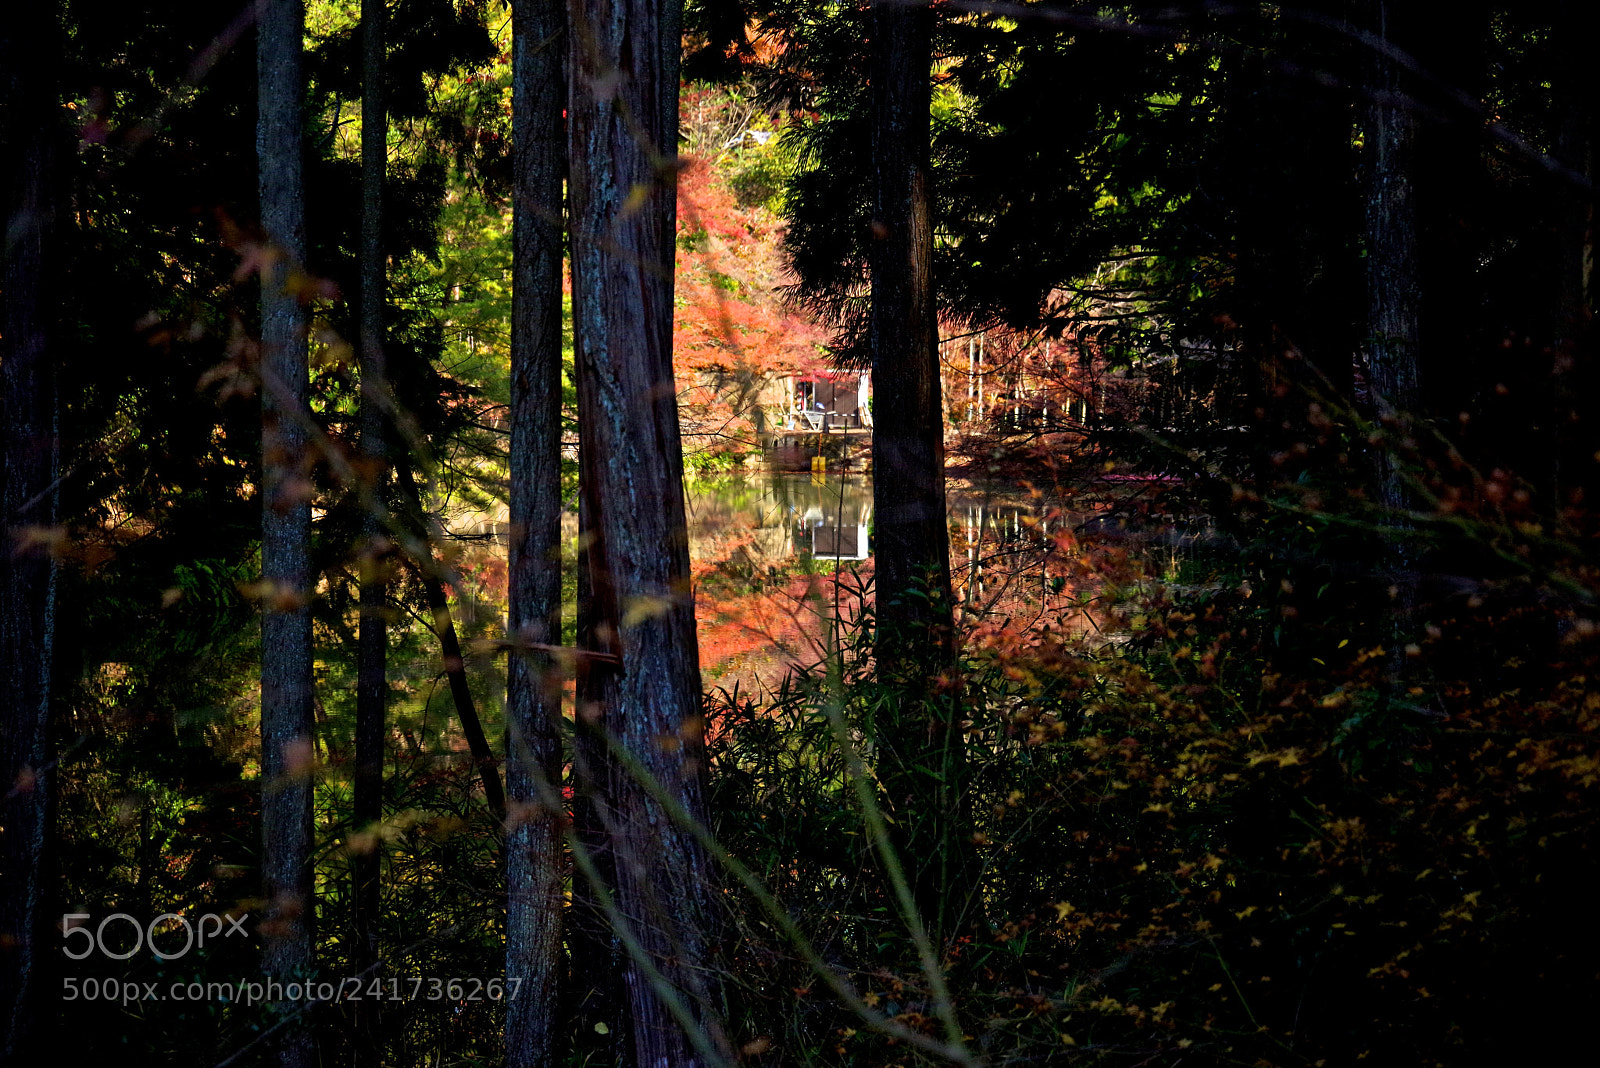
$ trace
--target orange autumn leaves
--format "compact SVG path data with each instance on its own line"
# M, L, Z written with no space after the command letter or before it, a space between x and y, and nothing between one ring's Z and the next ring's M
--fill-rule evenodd
M781 221L762 205L741 206L715 162L694 158L678 179L677 303L673 344L682 428L691 463L715 457L741 458L758 451L757 433L763 428L763 392L777 376L825 367L820 347L827 334L819 325L783 306L780 290L790 279L780 251Z

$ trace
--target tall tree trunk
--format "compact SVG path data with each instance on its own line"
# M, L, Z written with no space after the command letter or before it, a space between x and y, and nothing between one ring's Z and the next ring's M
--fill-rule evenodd
M616 885L616 869L606 830L604 793L613 762L605 744L607 725L593 659L579 655L575 667L575 701L572 758L574 791L571 806L577 847L589 857L594 879L577 863L573 872L573 900L568 933L571 967L567 1015L573 1024L576 1056L615 1062L618 1068L631 1068L635 1064L626 1003L626 957L599 901L606 888ZM575 645L580 651L613 651L596 637L599 620L592 591L588 546L592 543L592 517L580 493L576 587ZM580 449L580 483L587 485L595 476ZM594 1028L604 1023L605 1035Z
M1418 352L1419 326L1418 243L1416 209L1414 196L1416 120L1407 102L1401 100L1398 66L1390 57L1379 54L1372 59L1374 99L1366 111L1368 185L1366 223L1368 274L1368 378L1379 418L1386 420L1415 412L1420 399ZM1396 518L1409 511L1414 501L1391 450L1379 456L1378 502ZM1374 0L1376 34L1388 41L1392 37L1391 2ZM1402 581L1412 568L1406 550L1398 543L1392 547L1391 571Z
M671 358L680 9L676 0L571 0L569 25L576 58L569 105L573 266L581 448L588 477L582 489L594 535L587 552L598 642L620 658L616 666L592 664L591 675L610 738L696 819L704 819L704 769L699 673L683 495L681 450ZM708 987L710 867L701 849L632 775L613 774L600 807L616 863L616 925L637 946L626 975L635 1058L640 1066L705 1064L723 1042Z
M0 193L0 222L5 227L0 287L4 297L0 331L0 510L0 684L6 688L4 710L0 717L0 960L0 1005L5 1013L0 1064L30 1064L42 1059L54 995L45 991L51 948L47 862L54 792L50 732L52 656L55 642L56 571L42 535L56 524L57 409L50 359L49 241L56 211L52 178L59 102L54 98L52 61L60 36L47 7L27 7L11 13L0 30L0 71L6 95L0 101Z
M1552 357L1547 418L1551 426L1545 509L1551 521L1558 523L1570 493L1581 485L1582 472L1593 465L1582 461L1595 450L1581 448L1580 419L1585 394L1583 369L1592 335L1593 308L1591 282L1594 257L1594 149L1596 109L1588 75L1592 39L1600 23L1600 13L1591 5L1573 5L1557 14L1552 94L1557 111L1556 159L1590 186L1581 192L1561 183L1553 271Z
M560 486L562 377L562 203L566 164L564 110L565 15L560 0L516 0L513 10L514 259L511 358L510 525L508 630L512 639L554 645L561 643ZM511 1068L535 1068L560 1061L565 1046L560 1020L563 988L563 886L561 678L549 655L513 647L508 660L506 721L507 853L507 976L523 978L520 996L508 1004L505 1033L507 1062Z
M313 715L310 544L311 513L309 495L307 318L291 279L304 260L305 238L302 166L302 10L299 0L258 0L258 159L261 220L271 254L262 270L263 580L267 593L263 618L261 678L263 869L267 905L264 967L268 977L285 983L308 976L312 967L312 719ZM278 1050L284 1068L309 1068L316 1060L313 1034L306 1020L287 1028Z
M965 770L958 702L954 700L955 653L944 477L943 413L938 358L938 330L933 279L930 189L930 83L932 14L924 6L882 2L875 4L869 57L872 100L872 152L875 186L874 243L870 254L871 294L869 335L874 403L873 474L875 516L876 658L879 676L897 692L900 707L878 738L879 772L898 816L899 848L921 917L936 932L945 931L963 852L959 837Z
M383 93L385 0L362 0L362 184L360 334L361 424L360 453L371 498L364 509L360 575L354 800L352 817L354 826L364 832L382 820L388 646L385 565L387 545L381 508L387 485L385 320L386 268L382 238L382 214L387 153L387 119ZM353 859L355 937L355 969L364 975L380 961L379 921L380 905L381 837L367 832ZM378 1064L382 1047L375 1002L363 999L356 1003L357 1057L359 1064Z
M1392 702L1402 690L1403 657L1400 651L1411 628L1419 587L1418 566L1409 517L1416 507L1416 495L1407 480L1397 442L1404 437L1405 421L1417 416L1421 398L1419 362L1420 311L1417 207L1415 200L1417 123L1409 100L1402 99L1398 64L1386 54L1374 53L1370 86L1373 98L1366 111L1367 189L1366 234L1368 307L1366 369L1376 418L1388 430L1375 452L1375 501L1390 532L1382 553L1390 600L1386 637L1390 652L1383 700ZM1389 0L1372 0L1373 31L1387 43L1397 39L1394 6Z

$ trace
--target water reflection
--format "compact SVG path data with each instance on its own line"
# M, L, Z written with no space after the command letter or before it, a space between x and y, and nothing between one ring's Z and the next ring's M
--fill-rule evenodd
M774 559L795 557L820 560L863 561L870 559L873 504L871 477L859 474L827 475L776 472L691 483L687 495L692 553L698 561L711 562L732 529L746 531L761 554ZM952 545L966 548L966 565L978 571L996 561L974 551L986 541L996 542L1012 554L1066 529L1068 520L1042 498L1013 487L962 486L951 490L947 502Z
M786 665L820 656L828 618L853 618L872 572L872 478L861 474L809 475L776 472L691 484L687 504L704 667L713 679L759 663L764 681ZM952 582L963 619L970 621L1002 615L1020 619L1059 616L1072 608L1071 561L1076 554L1075 520L1045 498L1018 485L985 485L953 484L948 496Z

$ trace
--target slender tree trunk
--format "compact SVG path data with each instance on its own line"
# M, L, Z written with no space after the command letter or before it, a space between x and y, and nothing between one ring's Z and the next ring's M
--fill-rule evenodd
M489 809L500 820L504 820L507 812L506 801L498 770L498 762L484 732L466 676L464 659L448 601L446 582L425 573L422 579L429 605L432 626L441 646L441 655L453 701L471 755L480 775Z
M307 316L292 285L293 272L304 262L305 236L302 161L302 10L299 0L258 0L258 166L262 226L272 254L262 270L263 578L267 590L262 633L263 873L267 903L264 967L268 977L285 983L308 976L312 967L312 720L313 716L310 545L311 511L307 485L308 417ZM316 1058L313 1034L306 1020L289 1027L278 1047L284 1068L310 1068Z
M580 433L586 475L583 493L594 536L587 553L598 642L616 652L618 666L592 665L591 678L610 738L696 819L704 819L704 769L699 675L683 496L681 450L671 358L680 8L674 0L571 0L569 25L576 57L569 105L573 260ZM639 947L626 975L635 1058L640 1066L699 1066L723 1044L708 981L710 875L704 852L631 775L611 775L601 808L616 865L614 924ZM690 1023L674 1013L674 1005L695 1018Z
M430 625L440 643L442 661L455 708L474 763L479 772L489 808L498 820L504 820L507 811L505 797L498 770L498 762L482 727L466 674L464 658L448 601L449 585L440 575L439 567L431 559L416 559L416 564L429 611ZM428 525L420 491L412 472L401 464L395 471L399 487L405 498L409 524L418 544L429 545Z
M510 524L508 629L512 639L555 645L561 643L560 488L562 377L562 206L566 159L563 107L565 100L565 17L561 0L516 0L513 12L514 265L511 358ZM510 1068L535 1068L560 1061L565 1046L560 1017L565 977L562 958L564 870L561 792L561 678L549 655L513 648L507 666L507 976L523 978L522 995L508 1004L505 1040Z
M360 332L361 425L360 449L364 478L368 479L372 499L364 510L359 599L358 663L353 824L363 832L382 821L388 645L385 564L387 545L380 508L387 485L385 321L386 267L382 238L382 214L387 153L387 120L383 93L385 0L362 0L362 190ZM380 836L368 833L354 857L355 969L362 975L375 969L380 959ZM356 1001L357 1063L379 1064L382 1042L377 1027L377 1004L369 1000Z
M1553 260L1552 358L1547 419L1551 426L1544 510L1554 528L1570 500L1567 495L1582 482L1582 472L1593 465L1583 459L1594 451L1575 448L1584 436L1578 433L1585 396L1582 372L1593 319L1591 279L1594 257L1594 192L1579 192L1563 182L1556 234L1557 248ZM1593 35L1600 26L1600 13L1591 5L1573 5L1556 18L1557 45L1550 87L1558 112L1556 159L1593 186L1596 108L1588 74Z
M57 441L55 385L51 371L50 302L47 298L50 238L56 211L52 178L57 104L50 59L60 35L46 8L13 11L0 29L0 74L6 95L0 102L0 186L4 241L0 285L4 298L0 329L0 509L0 685L5 686L5 706L0 718L0 950L0 1005L5 1013L0 1064L33 1064L42 1059L54 995L45 988L51 952L47 855L51 838L54 777L50 735L51 674L55 641L56 571L47 548L50 539L34 535L57 523L55 482Z
M1418 354L1419 326L1418 233L1414 188L1416 168L1416 120L1410 105L1398 97L1401 89L1397 64L1387 55L1375 54L1372 59L1374 99L1367 109L1365 124L1368 155L1366 233L1368 276L1368 348L1366 366L1377 417L1399 436L1399 419L1417 414L1421 398ZM1394 448L1378 451L1376 499L1396 533L1386 549L1396 640L1405 627L1415 602L1417 581L1416 562L1405 533L1415 501ZM1395 38L1391 0L1373 0L1374 32L1388 41Z
M1596 109L1586 73L1590 51L1587 46L1600 22L1600 13L1587 6L1575 7L1559 27L1562 42L1557 55L1558 70L1552 81L1559 112L1556 156L1560 164L1593 183ZM1590 278L1594 259L1594 194L1563 191L1556 291L1558 302L1555 336L1561 341L1569 341L1582 334L1592 314Z
M932 14L923 6L886 2L875 4L869 58L872 89L872 147L875 185L874 242L870 256L871 292L869 339L873 365L876 652L878 676L898 692L899 709L878 739L880 777L899 816L900 851L922 919L937 933L947 931L964 852L959 837L966 771L955 686L955 650L944 479L943 415L933 274L930 192L930 83Z

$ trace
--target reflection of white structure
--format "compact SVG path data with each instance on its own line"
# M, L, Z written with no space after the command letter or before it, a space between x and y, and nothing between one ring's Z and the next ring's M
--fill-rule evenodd
M835 479L777 474L746 482L720 482L713 486L688 485L686 495L691 553L698 562L719 561L731 567L765 570L799 554L819 561L854 562L870 559L871 487L867 480Z
M859 561L866 560L869 555L869 541L868 528L865 522L842 526L836 525L828 518L812 528L812 556L821 559L852 560Z
M823 559L862 561L869 558L870 497L862 489L842 483L830 484L824 481L807 487L813 500L802 511L797 507L799 525L809 534L810 552L814 558ZM806 538L803 534L796 542L805 548Z

